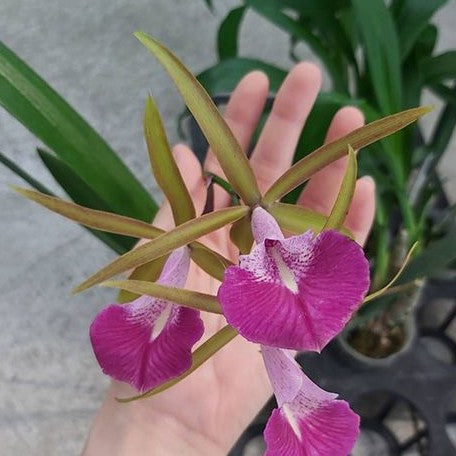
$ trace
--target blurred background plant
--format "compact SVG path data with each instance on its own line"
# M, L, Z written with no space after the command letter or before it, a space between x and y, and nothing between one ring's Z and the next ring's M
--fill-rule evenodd
M331 90L321 94L302 133L295 157L299 159L322 144L331 118L338 109L347 104L359 106L368 121L420 104L425 90L432 90L444 103L430 135L426 136L418 123L370 147L359 155L360 175L369 174L375 178L378 193L376 222L366 248L373 274L372 291L381 288L398 270L412 244L419 241L419 252L398 283L403 285L416 279L440 274L455 267L456 251L456 235L454 229L454 207L449 206L436 167L447 148L456 123L456 49L439 54L434 53L439 31L431 21L434 15L449 0L368 0L243 0L241 5L229 11L220 23L217 38L218 63L199 74L199 80L213 96L229 93L241 77L251 70L260 69L268 74L272 92L276 92L288 70L260 59L240 57L238 47L239 35L247 10L253 10L289 36L289 55L293 61L299 61L301 45L306 45L319 59L330 79ZM387 331L395 341L374 355L381 358L397 348L397 329L410 309L412 298L403 298L414 289L413 285L395 288L402 292L380 298L366 305L352 322L352 331L367 329L368 338L363 333L359 338L372 340L372 332L377 333L380 340ZM295 202L299 191L294 191L285 197L286 202ZM211 10L217 2L205 0ZM359 347L361 351L370 351L365 347Z

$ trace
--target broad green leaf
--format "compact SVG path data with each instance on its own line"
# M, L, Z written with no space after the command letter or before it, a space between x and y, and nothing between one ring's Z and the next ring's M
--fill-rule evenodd
M231 93L242 78L251 71L258 70L262 71L268 76L271 92L277 92L281 84L287 75L287 71L268 63L259 60L241 57L237 57L224 60L200 73L197 77L198 80L212 96L228 93Z
M251 226L251 218L249 213L247 215L234 223L233 224L230 230L230 239L236 246L239 250L241 254L245 255L249 253L252 247L254 240L252 231Z
M241 6L234 9L229 12L220 25L217 35L217 47L219 60L223 60L229 58L237 56L238 52L239 29L244 16L245 6Z
M283 203L274 203L267 209L275 218L283 230L296 234L301 234L310 229L315 233L320 233L327 222L327 217L317 212L305 208L301 206ZM348 230L342 226L341 232L351 238L353 238L353 234Z
M161 273L167 257L166 255L156 259L141 266L137 268L129 275L128 280L140 280L144 281L155 282L159 277ZM117 302L122 303L130 302L139 297L139 295L123 289L118 293Z
M357 176L357 164L355 152L350 144L348 147L348 160L346 169L338 195L323 229L324 230L336 229L337 230L342 227L352 201L355 189Z
M390 13L383 0L351 0L353 9L356 16L361 35L370 77L378 105L383 115L387 115L398 111L401 107L401 75L399 43L396 30Z
M46 145L68 165L104 200L112 206L115 212L144 220L151 220L158 207L151 197L112 149L107 144L52 88L10 50L0 42L0 104Z
M418 246L418 242L416 242L409 251L401 267L394 277L391 279L389 283L379 290L369 295L364 298L363 303L366 303L375 299L383 295L398 281L407 265L408 265L413 254L416 250Z
M152 170L156 180L169 202L172 210L175 223L178 225L196 217L194 205L175 161L168 142L159 111L152 97L148 96L146 101L144 117L144 131Z
M404 61L408 56L420 34L425 28L436 11L442 7L449 0L404 0L396 2L392 10L395 17L396 26L401 52L401 57Z
M443 84L435 84L430 87L431 90L440 98L448 103L452 105L456 105L456 93L455 89L450 88Z
M139 31L134 34L138 39L158 60L169 74L182 96L187 106L198 123L230 183L246 204L255 205L260 200L260 194L256 180L247 158L241 149L236 139L207 93L201 85L184 65L169 50L156 40Z
M452 50L439 55L427 58L422 62L420 67L426 84L436 84L448 79L456 79L456 50Z
M198 266L210 275L221 282L223 281L225 269L233 263L217 253L202 244L197 242L194 242L189 245L192 259Z
M307 180L316 172L329 164L345 155L349 144L355 149L360 149L401 129L413 122L431 110L429 107L420 107L411 109L391 115L368 124L335 141L322 146L296 163L283 174L270 188L266 193L263 199L264 204L270 204L278 200L283 196Z
M396 283L401 284L406 283L419 278L429 277L433 277L443 270L455 260L456 260L456 232L450 232L447 235L440 239L432 242L428 245L412 260Z
M192 364L189 369L179 376L151 390L136 396L128 398L118 398L117 400L124 403L146 398L155 395L168 389L187 377L203 364L206 361L236 337L237 333L233 328L227 325L202 344L192 355Z
M88 208L34 191L12 186L12 188L23 196L65 217L75 221L85 226L103 231L125 235L138 238L154 238L162 234L162 231L145 222L127 217L115 214Z
M336 90L345 91L346 86L344 78L341 77L341 69L336 65L334 56L330 53L328 48L324 45L319 37L313 34L289 16L282 12L283 4L278 0L245 0L245 4L251 7L266 19L292 36L298 39L305 41L309 46L322 61L329 73L333 82Z
M119 281L107 281L102 283L101 286L123 289L139 295L146 295L176 303L183 306L212 313L222 314L222 310L216 296L206 294L195 291L167 286L152 282L137 280L123 280Z
M219 210L189 221L137 248L121 256L93 275L77 287L74 291L74 294L80 292L129 269L135 268L155 259L167 254L172 251L193 241L202 236L218 229L243 217L249 209L244 206L238 206Z
M113 209L104 201L64 162L56 156L50 153L38 148L37 151L41 160L56 180L70 197L74 201L78 204L93 209L101 210L113 213ZM90 232L104 242L118 253L122 254L131 249L137 241L136 239L112 233L108 233L89 229Z
M2 153L0 151L0 162L14 173L20 177L34 188L40 192L52 196L54 193L38 181L32 176Z

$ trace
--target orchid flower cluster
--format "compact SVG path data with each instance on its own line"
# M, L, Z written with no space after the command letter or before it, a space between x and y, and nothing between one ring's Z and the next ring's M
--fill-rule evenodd
M294 359L293 351L321 351L342 329L363 302L372 298L366 295L369 289L369 264L361 248L350 236L343 223L353 195L356 178L356 158L352 148L359 149L404 127L427 112L427 108L415 108L378 120L318 149L295 164L262 195L246 157L208 95L182 63L164 45L139 31L136 36L155 56L170 75L205 135L225 174L229 184L238 197L239 204L196 217L195 208L172 156L158 111L151 96L146 103L144 127L153 172L172 208L176 227L167 232L141 221L118 215L94 210L29 190L16 189L23 195L68 218L95 229L147 239L146 243L121 256L86 280L75 291L81 291L99 283L122 289L121 300L127 302L111 304L99 313L90 327L90 336L94 352L103 371L114 379L129 383L139 394L122 402L147 397L167 389L190 374L237 335L261 346L261 351L278 405L269 419L264 434L268 455L348 455L359 433L359 417L335 394L322 390L307 377ZM307 180L315 172L346 154L349 160L339 194L329 217L279 201L283 196ZM232 239L242 252L237 265L199 242L198 238L231 223ZM184 289L191 259L206 272L221 282L217 296ZM200 311L223 314L228 324L194 350L205 333ZM128 280L109 281L113 276L134 269Z

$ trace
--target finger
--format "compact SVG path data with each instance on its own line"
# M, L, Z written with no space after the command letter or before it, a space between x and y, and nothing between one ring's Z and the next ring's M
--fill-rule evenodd
M246 152L264 107L268 94L269 83L265 74L259 71L253 71L245 76L239 83L234 90L226 107L224 117L227 123L240 145L242 150ZM209 149L203 168L224 178L224 174L213 152ZM222 190L216 187L214 207L219 208L228 205L229 201L229 196Z
M375 181L369 176L364 176L357 181L353 199L352 200L344 225L353 233L355 239L360 245L364 245L373 223L375 215Z
M304 62L295 66L286 78L278 92L273 106L251 158L251 163L260 185L260 190L264 191L291 165L296 146L303 127L318 94L321 84L321 73L318 67L312 63Z
M195 207L196 213L200 214L204 208L206 197L206 187L200 163L190 148L182 144L178 144L173 149L173 153L175 160ZM157 213L153 223L157 227L168 230L175 226L169 201L165 200L163 204Z
M316 173L310 180L301 194L298 203L303 206L317 211L325 215L329 215L340 188L347 163L347 157L343 157ZM361 111L354 107L344 107L337 112L334 117L329 128L325 143L331 142L343 136L360 127L364 124L364 117Z

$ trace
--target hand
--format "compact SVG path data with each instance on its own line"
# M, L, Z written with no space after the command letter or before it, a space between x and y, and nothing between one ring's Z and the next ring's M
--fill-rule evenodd
M168 390L148 399L126 404L117 403L114 397L128 397L136 393L127 385L114 381L96 419L84 455L158 455L213 456L226 454L272 393L258 346L239 336L185 380ZM278 93L272 110L250 160L262 193L290 166L300 133L320 88L321 77L319 69L311 63L300 63L292 69ZM262 72L252 72L243 78L234 91L226 109L225 118L243 149L247 149L268 95L268 80ZM328 215L339 189L345 167L346 159L342 158L314 175L299 198L299 204ZM345 224L354 234L358 243L364 244L374 217L374 182L370 177L358 179L353 200ZM190 149L182 144L173 148L176 160L189 190L198 213L202 211L206 198L206 188L200 164ZM328 131L326 141L332 141L363 125L363 115L354 107L345 107L335 114ZM216 295L219 283L192 264L186 288ZM229 240L228 227L202 239L208 246L237 262L237 252ZM222 316L203 314L206 339L227 323ZM173 228L172 216L169 206L166 202L157 215L154 225L167 229ZM224 176L213 154L209 152L203 169ZM221 189L215 188L215 209L229 205L229 198Z

